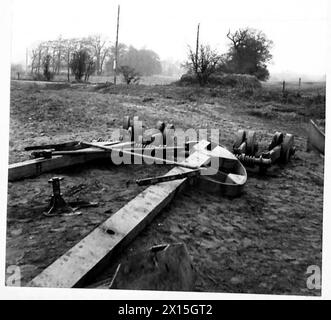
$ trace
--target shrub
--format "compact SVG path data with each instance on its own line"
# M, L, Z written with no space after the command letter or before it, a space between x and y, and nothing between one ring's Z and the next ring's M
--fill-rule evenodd
M262 118L271 119L277 117L277 114L274 109L272 105L267 105L265 106L260 106L249 109L247 113L250 115Z
M134 83L135 83L139 82L140 78L140 74L133 68L125 65L126 66L121 66L119 69L119 71L123 76L124 79L127 84Z
M36 81L45 81L45 79L44 75L39 73L36 73L32 75L33 80Z
M207 84L211 86L229 87L247 91L251 94L253 90L260 89L261 87L261 83L255 76L242 74L214 74L209 77ZM197 78L192 74L184 74L179 81L179 85L193 85L198 83Z

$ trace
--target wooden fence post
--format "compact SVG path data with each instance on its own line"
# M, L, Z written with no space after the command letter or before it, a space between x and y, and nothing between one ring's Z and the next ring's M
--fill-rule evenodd
M282 90L283 97L285 95L285 91L286 85L285 81L283 81Z

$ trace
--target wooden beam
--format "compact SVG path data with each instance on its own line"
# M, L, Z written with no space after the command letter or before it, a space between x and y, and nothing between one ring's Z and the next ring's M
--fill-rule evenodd
M90 154L81 154L73 156L55 156L49 159L42 158L29 160L22 162L9 165L8 170L8 181L14 181L19 180L25 178L36 177L43 173L52 171L56 169L68 167L74 165L81 164L90 161L103 158L108 156L109 157L111 153L104 152L100 152L102 153L96 151Z
M40 287L56 287L61 288L80 287L87 283L97 275L102 269L108 265L115 253L121 250L134 239L157 214L167 205L168 205L178 191L185 186L187 178L184 179L161 183L150 187L145 190L118 211L62 256L43 271L28 284L29 286ZM211 158L197 151L190 155L183 163L193 166L200 166L207 163ZM171 175L191 171L192 169L180 167L175 167L166 174ZM205 146L206 142L202 140L201 144Z
M124 153L131 154L132 151L141 152L145 150L158 150L171 149L182 150L182 148L174 147L160 147L151 145L150 147L144 148L135 148L133 142L116 143L106 144L104 142L92 143L90 148L66 151L54 151L52 158L48 159L42 158L33 159L18 163L10 164L8 168L8 181L14 181L26 178L35 177L43 173L62 168L84 163L89 161L110 157L112 151L122 150Z

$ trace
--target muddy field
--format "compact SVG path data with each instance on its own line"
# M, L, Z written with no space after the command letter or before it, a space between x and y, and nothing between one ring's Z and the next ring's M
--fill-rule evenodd
M158 119L169 122L180 128L219 128L221 132L221 143L231 149L235 132L239 129L255 129L262 146L268 146L275 130L294 134L297 151L291 162L284 167L276 166L265 175L250 173L244 192L239 198L231 199L193 187L176 196L175 200L139 235L114 263L90 287L105 287L117 263L130 253L161 243L185 242L197 274L196 291L278 294L320 295L320 290L308 290L306 284L308 266L322 264L322 231L324 159L314 153L306 153L306 123L311 117L323 126L325 115L325 94L322 88L301 93L300 97L295 93L284 99L279 97L280 93L263 89L260 93L240 92L230 89L179 87L174 85L152 86L125 86L46 84L12 82L10 120L10 147L9 162L13 163L29 159L24 147L36 144L111 137L113 130L121 126L123 115L138 115L147 127L154 127ZM24 285L140 192L144 189L135 185L134 180L139 177L146 177L167 172L171 168L167 166L114 166L104 162L49 174L8 184L7 241L7 265L20 265ZM81 199L100 202L97 208L83 209L80 216L46 218L42 214L51 192L48 179L57 174L63 176L62 190L65 200Z

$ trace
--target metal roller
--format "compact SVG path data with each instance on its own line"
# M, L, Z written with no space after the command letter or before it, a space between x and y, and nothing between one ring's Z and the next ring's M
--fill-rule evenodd
M236 134L235 141L233 147L233 149L238 149L241 145L244 141L245 143L246 137L246 131L241 129L242 130L238 130L238 132Z
M273 137L271 142L268 148L269 151L273 149L275 147L279 145L283 142L284 138L284 137L283 133L279 132L276 132Z
M165 128L165 123L162 121L157 121L156 127L159 131L163 132Z
M245 154L247 155L254 156L257 150L256 149L257 142L256 144L256 132L251 130L250 129L247 133L246 138L246 150Z
M130 126L130 117L128 116L124 116L123 123L123 129L128 130Z
M283 141L281 145L281 150L280 161L285 164L289 162L290 158L293 154L295 150L294 145L294 136L291 134L286 134Z

